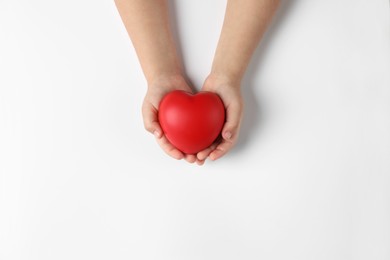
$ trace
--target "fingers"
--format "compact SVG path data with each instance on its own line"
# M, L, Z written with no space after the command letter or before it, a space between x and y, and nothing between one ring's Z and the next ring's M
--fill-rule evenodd
M163 149L165 153L174 158L179 160L184 158L187 162L192 163L196 163L199 165L203 165L205 160L200 160L194 155L186 155L172 145L164 135L161 127L158 121L158 112L156 108L150 103L145 102L142 108L143 120L145 129L156 137L157 142L162 149Z
M188 154L186 154L184 158L187 162L191 163L195 163L200 166L204 164L205 160L199 160L196 155Z
M197 165L202 166L205 162L205 160L198 160L196 161Z
M190 154L186 154L184 159L188 162L191 163L197 162L196 161L197 159L195 155Z
M150 103L145 102L143 105L142 110L144 126L147 131L155 135L157 139L161 137L163 132L162 131L161 127L158 121L158 112L156 108Z
M229 104L229 105L226 109L226 121L223 128L222 132L222 136L224 140L232 142L236 140L238 136L239 129L240 129L242 115L242 111L243 109L241 103L237 102L236 102Z
M225 155L228 151L232 150L231 149L234 145L234 143L228 140L226 140L225 139L209 154L209 158L214 161L220 158Z
M184 154L176 148L169 142L165 136L166 135L162 135L160 138L156 138L157 142L164 151L167 154L172 157L178 160L182 159L184 158Z
M163 134L163 132L160 125L158 121L158 115L157 110L151 103L145 102L144 103L142 108L143 120L145 129L156 137L157 142L164 151L165 153L174 158L179 160L184 158L184 154L173 146L167 139Z
M225 154L233 148L234 144L232 140L229 140L223 139L214 143L209 147L202 151L200 151L197 155L197 159L200 160L206 160L208 156L213 161L218 159L225 155Z
M237 102L238 103L231 103L226 109L226 121L224 126L222 130L222 140L217 141L209 147L202 151L197 154L197 158L200 160L205 160L208 156L212 161L216 160L220 158L229 152L234 146L238 138L241 123L242 113L243 109L241 103Z
M210 147L209 147L197 153L197 158L198 160L202 160L204 161L217 146L218 142L213 143Z
M230 151L234 146L238 138L239 131L241 123L242 113L243 108L240 102L234 102L229 105L226 109L226 121L222 131L222 142L214 149L210 152L209 156L212 161L216 160L220 158ZM202 158L204 157L199 157Z

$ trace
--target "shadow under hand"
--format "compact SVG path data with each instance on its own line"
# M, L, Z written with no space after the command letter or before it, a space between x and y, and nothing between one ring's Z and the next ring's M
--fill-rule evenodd
M261 122L264 116L261 104L258 100L255 89L262 86L257 85L258 78L261 73L262 58L265 54L279 30L287 18L288 13L290 13L292 7L296 1L294 0L285 0L281 2L279 7L260 43L253 56L249 65L242 83L242 93L244 101L244 116L241 127L239 139L231 153L240 152L250 141L251 137L254 133L257 135L261 134L262 130Z

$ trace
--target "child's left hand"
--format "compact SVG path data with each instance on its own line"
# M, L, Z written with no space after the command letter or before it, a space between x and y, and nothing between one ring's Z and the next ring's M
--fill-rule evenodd
M202 88L202 91L210 91L218 94L224 103L226 111L226 121L222 130L221 137L209 147L197 153L197 159L203 161L208 157L212 160L216 160L222 157L232 149L237 142L239 134L243 112L243 102L240 90L240 83L223 76L210 75L207 78Z

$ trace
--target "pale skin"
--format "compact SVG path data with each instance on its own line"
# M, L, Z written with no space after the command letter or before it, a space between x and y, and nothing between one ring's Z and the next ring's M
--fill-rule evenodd
M201 91L210 91L218 94L224 103L226 110L226 121L223 127L220 139L209 147L194 155L184 154L173 146L164 135L158 120L158 106L164 95L173 90L178 89L193 92L192 88L188 83L183 72L183 67L177 53L175 44L169 24L169 17L167 0L115 0L117 8L135 49L148 85L147 92L143 102L142 112L145 129L154 135L159 145L167 154L176 159L184 159L191 163L203 164L207 158L214 160L221 158L233 148L238 139L242 119L244 103L241 94L241 82L253 54L269 24L279 4L279 0L228 0L222 29L210 72L203 84Z

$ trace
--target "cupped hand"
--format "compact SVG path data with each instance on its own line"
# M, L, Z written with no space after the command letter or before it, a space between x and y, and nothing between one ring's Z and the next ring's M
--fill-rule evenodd
M165 76L164 77L160 77L155 80L148 85L148 89L144 99L142 107L142 111L144 126L146 130L154 135L157 141L157 142L164 151L166 153L170 156L178 160L183 159L191 163L196 163L202 166L205 160L198 159L196 155L191 155L185 154L173 146L165 136L158 120L158 110L160 102L165 95L170 92L174 90L182 90L187 91L192 93L193 92L191 88L187 83L183 76Z
M222 76L209 75L206 80L202 88L202 91L210 91L219 95L225 105L226 113L226 120L222 130L221 135L211 146L197 153L197 159L203 161L208 157L212 160L216 160L220 158L230 151L234 146L238 139L241 123L243 112L243 100L241 94L239 81L232 80L226 77Z

